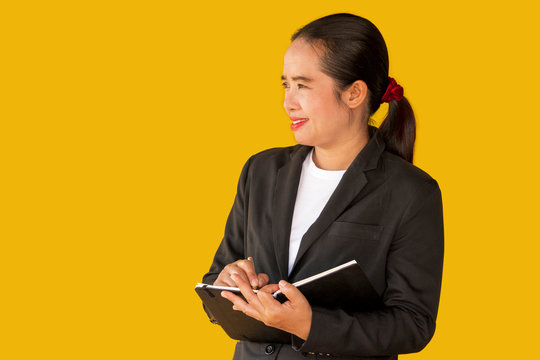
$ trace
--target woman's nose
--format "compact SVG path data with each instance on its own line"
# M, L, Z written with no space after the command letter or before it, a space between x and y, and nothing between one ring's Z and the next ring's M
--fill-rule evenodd
M284 107L287 112L293 111L299 109L299 105L297 101L296 96L293 91L289 91L291 90L285 92L284 103Z

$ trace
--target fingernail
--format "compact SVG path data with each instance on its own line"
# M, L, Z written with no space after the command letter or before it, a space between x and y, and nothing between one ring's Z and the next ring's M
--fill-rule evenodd
M221 294L221 296L225 298L226 297L224 291L223 291L219 294Z
M252 286L257 287L258 285L258 280L252 280L251 283Z
M286 286L286 282L282 280L280 281L279 282L279 286L282 288Z

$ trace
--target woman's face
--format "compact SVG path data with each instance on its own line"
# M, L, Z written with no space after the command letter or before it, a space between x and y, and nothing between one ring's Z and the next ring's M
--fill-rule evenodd
M285 91L284 107L292 122L291 127L294 133L296 141L301 144L329 149L357 135L361 128L357 122L350 120L350 109L344 104L339 102L334 93L335 81L319 69L319 55L311 45L301 38L297 38L291 44L285 54L282 80Z

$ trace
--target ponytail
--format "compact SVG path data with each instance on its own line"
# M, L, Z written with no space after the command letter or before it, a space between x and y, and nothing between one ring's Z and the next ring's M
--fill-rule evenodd
M413 157L414 145L416 134L416 127L414 113L410 104L406 98L402 96L401 100L394 100L390 102L388 112L386 117L379 127L379 131L385 141L387 150L401 157L411 163L413 162Z

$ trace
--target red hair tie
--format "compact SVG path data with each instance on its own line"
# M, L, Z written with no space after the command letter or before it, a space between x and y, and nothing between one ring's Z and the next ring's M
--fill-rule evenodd
M397 83L394 78L389 77L389 83L385 93L384 94L382 98L381 102L385 103L383 102L389 103L394 100L400 101L403 97L403 88L398 84Z

